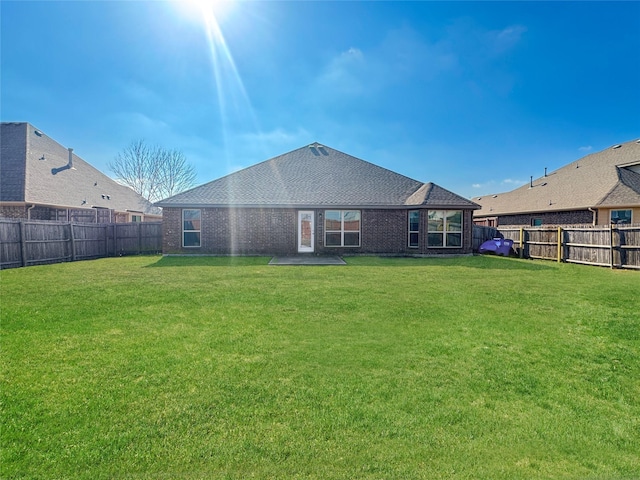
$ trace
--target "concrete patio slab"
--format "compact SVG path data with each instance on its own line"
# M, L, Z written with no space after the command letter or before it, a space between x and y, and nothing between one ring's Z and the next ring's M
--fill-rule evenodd
M302 255L297 256L292 256L274 257L270 260L269 265L346 265L343 259L338 256L324 256Z

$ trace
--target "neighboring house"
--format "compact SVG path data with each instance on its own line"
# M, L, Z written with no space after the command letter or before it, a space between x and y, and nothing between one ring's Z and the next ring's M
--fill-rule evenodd
M310 253L321 254L366 254L399 255L468 254L472 252L472 212L478 205L433 183L420 182L322 145L314 143L158 202L163 209L163 253L168 254L259 255Z
M591 224L596 225L640 223L640 139L613 146L603 151L588 155L555 171L533 180L528 184L509 192L472 198L483 208L474 212L474 224L491 226L513 226L568 225Z
M96 169L79 157L28 123L3 123L0 127L0 217L21 219L67 221L90 223L157 221L161 219L161 210L128 187L119 184Z

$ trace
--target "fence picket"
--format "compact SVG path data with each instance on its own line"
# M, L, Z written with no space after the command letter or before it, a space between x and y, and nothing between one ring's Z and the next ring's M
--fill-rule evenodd
M162 222L154 222L123 224L89 224L0 219L0 269L49 263L55 263L120 255L148 253L161 253L162 245ZM131 235L132 230L136 235ZM119 237L120 232L123 236Z
M640 224L634 225L617 225L595 226L589 225L562 227L509 227L487 230L487 227L474 226L474 246L492 238L498 233L514 241L514 247L518 245L519 254L521 258L534 258L555 260L559 259L564 262L601 266L608 266L612 268L640 269Z

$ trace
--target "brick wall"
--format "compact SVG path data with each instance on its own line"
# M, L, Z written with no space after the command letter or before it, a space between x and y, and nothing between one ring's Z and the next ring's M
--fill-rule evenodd
M498 226L532 226L533 219L542 219L542 225L572 225L591 224L593 221L593 213L588 210L578 210L574 211L554 212L549 212L534 214L502 215L498 217Z
M163 219L163 253L168 254L202 254L225 255L229 254L248 255L293 255L297 253L297 209L252 208L248 209L201 208L201 246L197 248L182 248L182 208L164 208ZM427 248L427 210L422 210L420 222L419 248L408 248L408 210L375 209L361 210L361 247L324 247L324 209L315 211L315 253L329 255L370 254L411 255L432 254L456 254L472 252L472 211L465 211L463 217L463 248Z
M18 206L14 205L2 205L0 208L0 217L4 218L15 219L20 219L27 218L27 207L22 205Z
M229 209L223 208L201 209L201 248L182 248L182 209L165 208L163 212L163 252L168 253L261 255L284 254L293 254L297 252L297 209Z

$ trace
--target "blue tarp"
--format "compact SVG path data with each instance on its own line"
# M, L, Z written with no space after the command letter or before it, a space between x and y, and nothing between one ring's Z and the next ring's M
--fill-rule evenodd
M493 239L486 241L480 246L479 251L481 253L495 253L496 255L509 256L513 245L513 240L511 240L500 238L493 238Z

